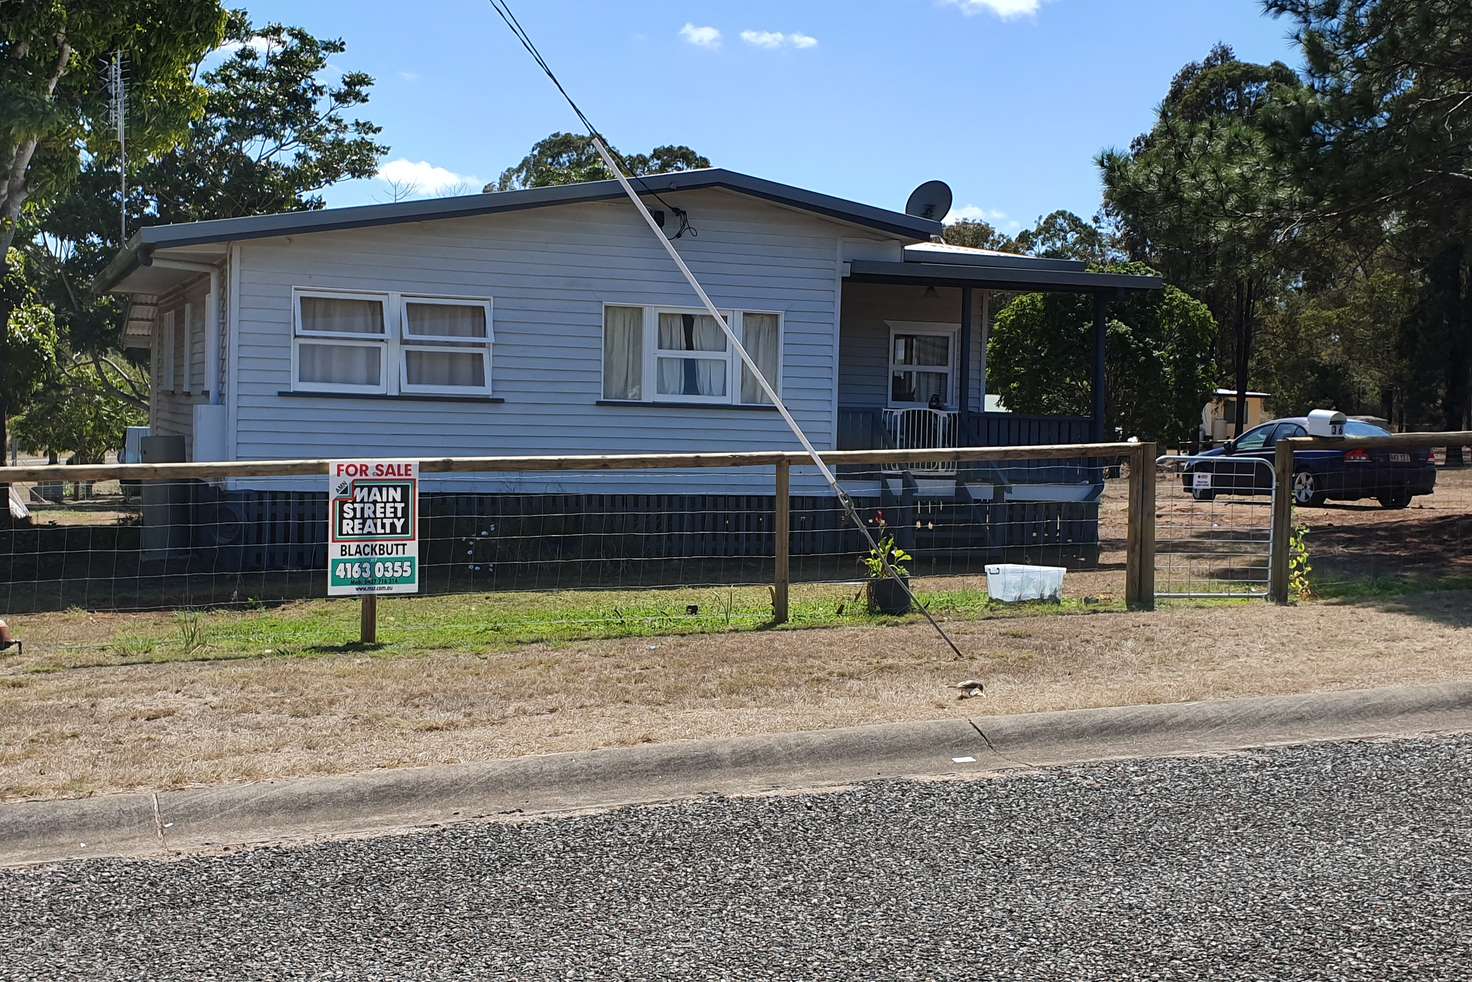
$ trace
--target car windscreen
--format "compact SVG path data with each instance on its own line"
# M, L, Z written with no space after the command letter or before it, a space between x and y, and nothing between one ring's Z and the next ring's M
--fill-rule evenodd
M1377 437L1390 435L1388 431L1376 425L1357 420L1347 420L1343 429L1346 436L1359 437Z

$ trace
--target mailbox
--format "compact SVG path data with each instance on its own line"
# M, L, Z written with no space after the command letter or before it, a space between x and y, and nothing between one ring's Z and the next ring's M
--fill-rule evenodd
M1307 430L1309 435L1315 437L1343 437L1346 417L1342 412L1324 409L1317 409L1310 412L1307 418Z

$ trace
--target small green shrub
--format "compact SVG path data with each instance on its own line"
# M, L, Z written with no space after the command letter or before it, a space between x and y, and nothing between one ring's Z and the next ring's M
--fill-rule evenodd
M1291 595L1298 601L1307 601L1313 599L1314 594L1311 582L1312 567L1306 540L1309 530L1307 524L1298 524L1293 528L1289 542L1289 587Z

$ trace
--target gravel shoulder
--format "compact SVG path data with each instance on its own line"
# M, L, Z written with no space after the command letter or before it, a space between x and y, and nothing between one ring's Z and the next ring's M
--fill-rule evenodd
M94 861L0 873L0 939L8 951L0 976L64 978L282 977L287 978L860 978L1199 979L1464 979L1472 972L1464 925L1472 907L1472 736L1302 746L1206 758L1142 760L1059 768L966 782L878 782L829 794L710 799L537 822L468 825L401 836L159 862Z

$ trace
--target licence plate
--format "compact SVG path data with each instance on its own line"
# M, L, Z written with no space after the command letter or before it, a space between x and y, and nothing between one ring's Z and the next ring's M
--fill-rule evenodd
M1393 463L1411 463L1411 456L1409 453L1399 452L1399 453L1390 453L1390 461Z

